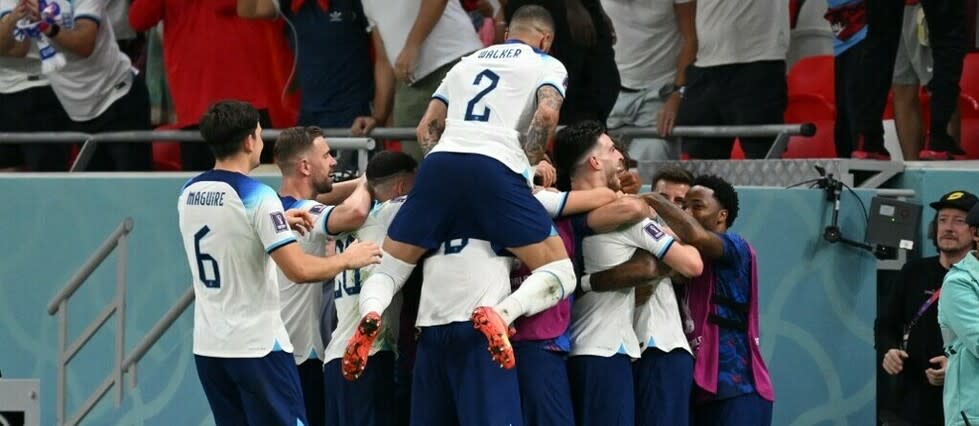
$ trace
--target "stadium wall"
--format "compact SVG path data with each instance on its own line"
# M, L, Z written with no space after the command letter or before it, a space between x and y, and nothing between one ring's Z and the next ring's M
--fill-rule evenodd
M0 233L6 239L0 271L0 365L4 378L41 378L42 424L55 423L57 319L46 314L47 303L110 232L128 215L136 222L130 238L125 340L127 354L190 284L190 275L178 233L175 200L186 175L102 175L68 176L10 175L0 177L0 191L9 201L0 206ZM774 380L776 395L775 425L874 424L875 374L872 327L875 310L875 260L868 254L822 241L821 234L832 210L819 190L740 187L741 212L734 229L744 235L757 249L760 267L762 347ZM116 409L110 393L82 424L157 425L214 424L194 369L191 347L193 315L189 308L138 365L138 387L125 391L122 407ZM68 375L68 411L72 413L109 373L113 362L115 322L110 321L71 362ZM112 297L115 287L115 255L111 255L73 297L69 306L69 343ZM863 213L855 206L842 211L840 221L845 235L863 236ZM860 190L861 197L869 204L871 193ZM265 182L275 185L277 179L269 176Z

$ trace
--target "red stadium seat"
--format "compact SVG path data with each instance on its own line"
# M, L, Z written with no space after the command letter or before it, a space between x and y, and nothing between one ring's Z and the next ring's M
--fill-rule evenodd
M790 159L815 158L831 158L836 157L834 138L834 128L836 116L835 108L823 97L816 95L795 94L789 96L789 103L784 116L785 123L792 124L810 122L815 124L817 129L816 134L812 137L804 137L800 136L792 137L783 158Z
M834 84L835 78L834 69L834 57L830 55L818 55L804 58L797 62L790 70L787 78L788 92L790 96L799 94L816 95L823 97L833 106L835 99L835 91Z
M177 142L152 142L152 149L153 169L156 171L182 171L182 166L180 144ZM175 125L163 125L154 130L179 130Z

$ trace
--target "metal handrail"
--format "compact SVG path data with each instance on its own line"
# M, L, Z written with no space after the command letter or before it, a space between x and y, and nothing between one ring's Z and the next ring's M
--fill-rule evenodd
M100 245L83 265L68 281L65 286L50 302L47 310L50 315L59 314L57 388L56 416L58 425L76 425L93 409L95 405L114 384L121 384L124 348L125 324L126 280L128 259L127 238L134 226L134 221L127 217L117 227ZM67 365L84 346L114 314L116 321L116 329L115 368L71 418L66 418ZM117 289L112 301L89 323L78 337L69 344L67 335L68 323L68 302L75 292L104 260L118 247L117 272ZM116 405L122 404L122 389L120 385L116 394Z
M53 315L58 312L62 302L71 297L74 293L94 271L112 252L117 246L121 238L132 231L134 223L132 218L126 218L103 242L92 254L89 258L69 280L64 287L48 304L47 311L49 315Z
M129 131L98 133L94 134L74 132L44 132L14 133L0 132L0 144L9 143L61 143L90 141L107 142L141 143L159 141L204 142L199 132L186 130L156 130L152 131ZM673 129L670 137L769 137L785 133L791 136L811 136L815 134L815 126L811 123L796 124L735 126L678 126ZM416 137L415 128L407 127L374 128L365 138L352 136L349 128L329 128L323 129L324 134L330 138L330 143L339 149L365 149L372 150L376 148L375 139L412 139ZM655 127L623 127L609 131L617 135L633 137L660 137ZM264 129L262 133L263 138L274 139L281 133L282 129Z
M123 395L123 375L129 373L130 388L136 387L136 365L195 299L192 286L185 291L174 305L161 317L129 355L125 356L125 317L127 250L127 238L134 226L133 219L127 217L100 245L50 302L47 308L49 315L59 314L59 330L58 351L56 424L73 426L79 424L105 394L115 386L115 403L117 407L121 404ZM106 378L90 395L71 417L66 417L67 365L81 350L85 345L114 314L117 320L116 331L115 366ZM78 337L69 344L67 336L68 320L68 303L72 295L116 248L118 248L117 290L113 299L85 328Z

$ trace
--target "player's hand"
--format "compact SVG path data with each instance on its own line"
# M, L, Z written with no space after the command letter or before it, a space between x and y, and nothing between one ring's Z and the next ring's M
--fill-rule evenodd
M32 12L36 10L31 8L25 0L21 0L15 7L11 12L9 18L15 23L21 20L32 16Z
M556 169L549 162L542 160L537 165L535 171L535 176L540 176L542 186L546 187L550 187L554 185L556 181Z
M638 194L641 187L641 181L637 172L631 172L626 170L620 173L618 177L619 178L621 191L627 194Z
M907 352L897 349L890 349L885 353L882 364L883 368L888 374L893 375L900 373L903 369L903 360L908 358Z
M351 127L351 134L354 136L365 136L369 134L377 125L377 121L374 117L370 116L361 116L356 118Z
M290 227L301 235L304 235L313 228L314 220L313 216L307 211L295 209L291 209L285 212L286 219Z
M396 59L394 66L395 75L398 80L406 84L410 84L414 82L414 73L417 63L417 59L420 50L420 46L408 45L407 43Z
M381 249L374 242L363 242L356 240L346 248L340 256L345 257L346 269L357 269L366 266L379 263L381 259Z
M679 93L675 92L669 96L669 97L657 114L657 130L660 136L665 137L669 136L672 132L675 125L680 103L682 99Z
M938 356L930 359L928 363L936 364L940 367L936 369L932 368L926 369L925 373L928 381L931 385L940 387L943 386L948 360L946 356Z

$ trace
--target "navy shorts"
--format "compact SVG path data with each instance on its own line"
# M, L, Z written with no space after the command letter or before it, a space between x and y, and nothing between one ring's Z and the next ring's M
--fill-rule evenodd
M610 357L590 356L573 356L567 361L577 426L635 426L635 405L631 360L628 355L617 354Z
M363 373L357 380L351 382L343 378L340 366L343 359L334 359L327 363L323 372L323 376L326 389L325 404L326 426L348 425L353 426L388 426L394 424L395 391L394 374L394 354L390 351L381 351L370 357L368 364Z
M518 426L523 425L517 373L515 369L507 370L502 368L492 360L487 348L485 337L473 327L471 322L466 321L437 326L421 328L412 383L411 426L440 426L445 425L476 426Z
M540 202L534 197L526 179L491 157L475 154L438 152L428 155L421 165L412 190L389 227L388 236L393 240L429 249L436 249L444 242L457 239L470 238L488 241L498 248L517 248L540 242L555 234L552 220Z
M538 342L513 342L520 389L523 417L525 425L574 425L574 415L565 353L552 351L545 348Z
M693 379L694 358L691 354L682 349L676 349L668 353L655 348L649 348L643 352L640 360L634 364L634 371L636 402L636 425L665 426L689 426L690 401Z
M293 354L282 351L274 351L261 358L218 358L195 355L195 362L200 380L212 411L217 426L232 426L248 424L294 426L307 424L302 390Z

